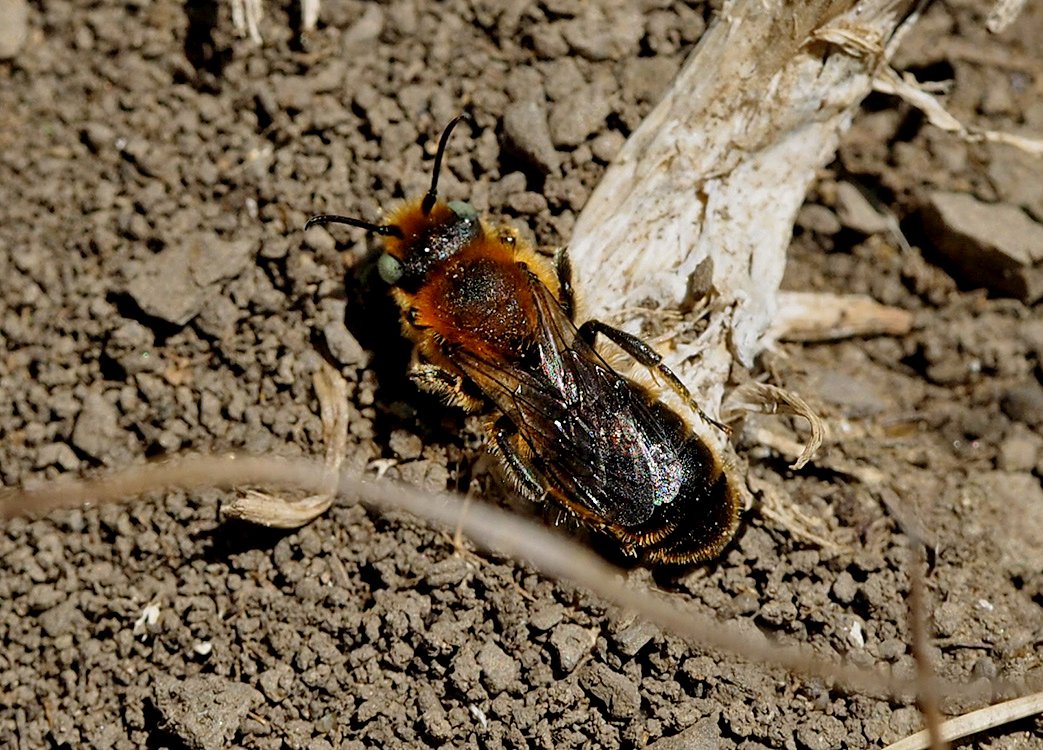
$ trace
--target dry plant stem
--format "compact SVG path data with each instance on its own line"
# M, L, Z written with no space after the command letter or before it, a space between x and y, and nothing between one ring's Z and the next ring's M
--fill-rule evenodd
M445 528L459 527L477 546L527 562L548 577L568 581L699 646L736 654L752 661L780 667L796 673L827 680L850 691L888 695L905 700L915 691L915 682L889 673L826 661L806 647L773 645L763 638L746 635L677 605L676 600L625 586L625 572L609 565L589 550L527 519L484 504L473 504L462 514L462 498L446 493L432 493L387 481L369 481L342 470L338 478L337 496L351 502L361 501L381 511L403 510ZM314 460L226 455L186 457L178 460L123 469L94 480L56 480L31 489L0 492L0 519L58 509L106 503L163 490L263 485L318 494L329 487L326 465ZM939 690L953 696L979 696L1009 687L996 682L983 686L938 681Z
M1021 13L1027 0L997 0L989 14L986 21L986 26L991 33L1000 33L1006 29L1017 17Z
M314 30L318 21L320 10L320 0L301 0L300 4L301 12L301 23L302 31L306 33Z
M874 82L874 88L878 91L899 97L907 103L919 109L933 126L956 135L966 142L991 142L1000 143L1014 147L1034 157L1043 157L1043 139L1027 137L1001 131L974 128L963 124L947 111L938 100L908 73L900 74L889 68L883 68Z
M910 585L909 602L909 620L913 654L916 664L917 700L918 706L925 719L931 750L943 750L948 745L941 739L940 726L941 721L928 640L926 594L922 571L925 561L923 545L918 539L911 537L909 541L910 547L909 575Z
M874 467L861 465L831 454L827 453L816 461L816 466L856 480L872 487L879 485L886 479L886 475ZM757 428L750 431L750 439L758 445L766 447L785 457L796 460L807 448L791 437L765 428Z
M570 247L577 287L585 291L585 315L605 318L638 333L643 316L620 311L654 304L667 309L682 309L693 273L712 264L713 301L708 327L697 337L689 320L680 322L675 350L665 353L668 365L688 384L708 414L716 417L733 363L747 368L770 341L769 326L777 311L777 295L795 215L820 167L833 157L839 138L871 86L878 67L892 52L888 41L916 3L912 0L813 0L801 3L736 0L727 4L697 46L667 94L625 144L579 217Z
M826 435L824 423L804 400L794 394L771 384L752 382L738 387L730 395L723 409L724 417L730 421L744 413L783 414L801 417L807 421L811 434L790 468L799 469L808 463L820 447Z
M289 529L302 527L327 511L335 497L338 473L346 456L349 414L347 407L348 400L347 383L340 373L324 362L322 367L313 375L313 385L319 404L326 454L325 458L327 485L322 492L297 500L293 500L253 490L247 490L221 509L224 517L259 524L267 527Z
M770 329L771 335L779 340L802 342L815 342L830 341L857 336L894 335L898 336L907 334L912 328L913 316L909 311L879 303L865 295L843 295L830 293L794 292L780 292L778 313Z
M254 44L262 44L262 39L259 28L260 21L263 17L263 6L260 0L231 0L233 25L240 35L249 37Z
M943 722L939 728L941 741L950 742L1038 714L1043 713L1043 693L1036 693L983 708ZM883 750L927 750L930 746L931 739L926 729L888 746Z
M821 519L804 513L793 503L791 499L772 484L754 477L749 477L747 481L751 490L761 499L758 508L760 515L788 531L793 537L818 546L828 552L840 550L842 545L815 530L825 526Z

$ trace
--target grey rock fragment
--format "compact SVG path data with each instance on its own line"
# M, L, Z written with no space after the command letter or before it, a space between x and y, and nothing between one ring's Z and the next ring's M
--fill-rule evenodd
M141 310L147 314L178 326L186 324L201 311L214 285L223 280L233 278L242 272L253 255L254 243L247 239L227 241L205 233L197 233L186 237L145 261L129 281L127 291Z
M625 142L624 136L617 131L611 130L597 135L592 142L591 147L594 157L603 162L607 163L614 159L617 154L621 149Z
M42 613L39 617L39 621L43 630L49 637L54 638L64 635L70 635L83 630L88 624L86 619L72 600L67 600Z
M555 173L559 169L560 160L552 142L545 107L542 102L528 100L512 103L505 112L503 119L504 134L507 148L515 153L545 174Z
M388 440L389 446L398 458L403 460L410 461L417 459L421 456L423 445L421 438L413 434L403 430L393 430Z
M720 715L716 713L700 720L677 735L662 738L646 746L646 750L716 750L723 745L719 725Z
M336 322L330 322L324 326L323 331L324 338L332 356L342 365L351 366L363 366L367 360L365 351L344 325Z
M258 678L258 685L265 696L271 703L280 703L288 696L294 684L294 671L288 664L276 664L272 668L261 673Z
M609 717L617 719L625 719L634 717L638 714L641 704L641 696L638 686L624 675L614 671L604 663L592 663L585 667L580 674L579 679L580 685L592 696L604 706Z
M72 448L63 441L42 446L38 452L33 468L40 469L52 466L56 466L66 471L70 471L78 468L80 462Z
M1027 382L1010 387L1003 395L1001 399L1001 408L1007 416L1032 428L1043 428L1043 386L1034 382Z
M236 734L245 715L264 700L262 694L253 687L215 675L206 675L180 680L165 674L158 674L153 685L153 703L162 717L166 729L178 737L190 750L219 750L230 745Z
M555 603L544 603L537 606L530 617L530 626L539 631L547 631L560 623L564 616L565 609L559 604Z
M591 135L602 127L611 110L611 104L608 97L601 87L596 85L588 85L576 92L572 97L555 105L549 117L550 136L555 146L564 147L573 147L582 143Z
M842 604L850 604L854 599L858 591L858 584L848 571L842 571L837 576L831 589L834 599Z
M489 641L485 643L477 655L477 661L480 668L482 681L491 694L495 695L506 690L517 681L519 674L518 663L493 642Z
M141 372L155 372L164 366L162 359L154 354L154 336L151 330L137 321L127 320L111 334L105 344L104 354L115 362L129 375L135 375Z
M966 194L939 192L930 193L923 211L924 226L928 236L956 273L972 284L1015 297L1030 304L1043 297L1043 225L1037 223L1017 207L1006 204L986 204Z
M1020 206L1038 221L1043 222L1043 180L1039 179L1040 172L1038 159L1025 158L1025 153L1016 148L1002 144L989 144L988 148L990 157L987 174L1002 201Z
M200 285L206 287L226 279L235 278L245 269L253 255L254 245L253 241L248 239L226 240L202 234L190 239L192 247L196 254L192 268L193 279Z
M622 86L627 93L639 101L651 103L658 102L676 76L679 68L679 63L675 60L668 57L655 56L657 57L635 57L625 61L622 76Z
M329 320L323 327L323 335L330 353L337 362L348 367L363 367L369 362L369 355L347 328L344 322L345 318L345 302L338 300L323 305Z
M91 121L87 123L82 130L82 136L89 148L95 153L100 153L114 144L117 136L111 127L104 123Z
M559 625L551 632L550 643L557 656L559 667L566 673L570 673L577 665L593 648L594 642L590 632L581 626L566 623Z
M613 644L620 653L629 657L633 657L659 633L658 627L646 621L640 620L629 625L613 635Z
M585 85L586 81L574 58L564 57L549 64L545 71L544 91L549 99L556 102L566 99Z
M847 734L843 723L835 717L818 713L808 717L807 721L797 728L795 735L798 747L803 747L809 750L830 750L844 744L842 740Z
M997 467L1003 471L1020 472L1031 472L1037 463L1043 438L1021 426L1021 430L1015 429L1013 434L1005 438L1000 444L997 456Z
M583 16L564 22L563 36L571 49L582 57L594 61L618 59L636 55L645 32L644 20L639 7L623 4L603 8L591 3Z
M342 49L345 54L367 50L382 32L385 22L385 13L378 4L370 4L354 24L344 31L341 40Z
M82 409L76 420L71 438L72 445L89 456L107 463L115 463L129 455L128 442L129 435L119 427L117 409L100 393L90 393L84 400Z

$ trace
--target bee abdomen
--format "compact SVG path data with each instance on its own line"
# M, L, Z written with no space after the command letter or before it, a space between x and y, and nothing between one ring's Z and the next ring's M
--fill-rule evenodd
M721 471L709 487L693 488L692 492L681 492L674 501L657 508L650 518L639 526L617 530L617 536L646 563L682 565L704 561L717 555L734 535L739 519L739 497L729 483L726 472Z

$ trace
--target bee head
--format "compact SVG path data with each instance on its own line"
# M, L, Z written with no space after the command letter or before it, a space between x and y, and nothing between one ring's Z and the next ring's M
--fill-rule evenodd
M443 131L437 149L430 188L421 200L409 202L393 213L386 224L376 224L352 217L328 214L314 216L305 224L305 230L315 225L338 223L358 227L384 238L385 251L378 262L378 272L387 283L405 288L416 287L422 284L433 267L442 262L465 244L481 237L482 229L477 212L470 204L460 201L443 202L438 200L437 188L443 156L450 136L454 128L467 115L460 115L452 120Z

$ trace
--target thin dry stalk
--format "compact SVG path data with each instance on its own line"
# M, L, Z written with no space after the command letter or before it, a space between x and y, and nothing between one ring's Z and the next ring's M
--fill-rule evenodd
M946 721L939 726L940 738L946 742L956 741L965 737L1023 719L1043 712L1043 693L1037 693L985 707ZM887 746L884 750L927 750L931 745L931 739L927 729Z
M909 617L912 651L916 666L917 702L926 724L931 750L943 750L948 747L941 735L940 726L941 720L933 668L931 662L928 633L926 595L922 571L925 561L923 545L918 539L910 538L910 551L909 574L910 584L909 607Z
M336 495L346 502L363 502L379 511L404 510L443 528L458 528L479 547L528 563L544 575L579 586L626 611L634 613L697 646L738 655L742 658L828 681L849 691L906 698L916 692L916 682L879 669L866 669L822 659L807 647L778 645L740 631L678 605L677 600L625 585L626 572L610 565L588 549L528 519L485 504L472 504L464 510L464 499L447 493L432 493L384 480L368 481L341 470ZM262 485L317 494L328 488L329 473L324 463L315 460L227 455L190 457L115 471L94 480L55 480L30 489L0 492L0 519L85 505L98 505L165 490ZM976 696L1015 688L997 681L973 685L938 681L938 689L948 696Z

